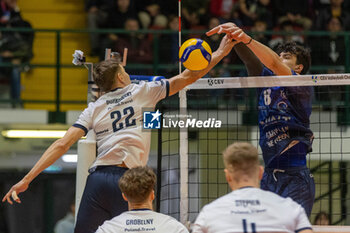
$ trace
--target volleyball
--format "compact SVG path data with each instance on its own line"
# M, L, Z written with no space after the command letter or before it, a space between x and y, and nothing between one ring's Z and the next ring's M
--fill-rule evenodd
M185 67L190 70L195 71L201 70L206 68L209 64L211 60L212 51L208 43L200 39L193 38L184 42L180 48L179 55L180 60Z

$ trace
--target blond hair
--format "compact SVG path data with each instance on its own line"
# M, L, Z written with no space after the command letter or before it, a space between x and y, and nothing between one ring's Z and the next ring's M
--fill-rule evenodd
M258 171L259 163L258 152L257 148L249 143L245 142L237 142L228 146L223 153L223 158L226 169L231 173L236 173L248 175L253 175Z
M146 166L140 167L133 168L125 172L123 176L119 179L119 184L120 189L131 203L141 203L145 201L148 197L152 190L154 190L156 182L156 176L152 169Z

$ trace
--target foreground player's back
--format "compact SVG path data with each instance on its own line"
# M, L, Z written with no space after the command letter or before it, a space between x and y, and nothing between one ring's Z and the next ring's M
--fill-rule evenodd
M226 232L254 232L258 233L263 232L275 232L292 233L307 229L311 229L311 225L305 213L304 209L290 198L283 198L274 193L251 187L245 187L234 191L222 197L203 207L194 225L193 232L221 233Z
M103 225L99 227L96 233L108 233L131 232L135 232L142 233L140 232L159 233L188 233L188 230L179 222L175 219L169 216L146 209L138 209L134 210L128 211L108 221L105 221Z

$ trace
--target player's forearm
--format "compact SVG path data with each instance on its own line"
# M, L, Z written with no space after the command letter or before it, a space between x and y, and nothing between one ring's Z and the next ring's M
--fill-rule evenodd
M279 64L281 63L281 62L278 55L272 50L268 47L261 43L253 39L252 40L248 45L247 45L250 50L254 53L265 66L272 70Z
M263 65L262 64L255 54L243 43L238 43L238 44L234 46L234 49L239 58L240 58L245 65L249 76L256 76L261 75L263 69Z
M44 170L51 165L59 158L65 153L68 151L69 147L65 146L61 141L61 139L58 139L47 149L39 160L30 171L23 179L23 181L27 182L28 184L32 182L32 180L36 177Z

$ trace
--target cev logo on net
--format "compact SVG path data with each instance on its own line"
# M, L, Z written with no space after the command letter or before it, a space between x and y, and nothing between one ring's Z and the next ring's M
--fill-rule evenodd
M194 118L186 118L189 116L175 115L165 115L163 121L161 121L161 117L162 113L160 113L158 109L156 112L146 111L143 113L144 117L143 126L144 129L160 129L161 127L166 128L177 127L182 128L186 128L190 127L195 128L220 128L222 124L221 120L217 120L214 118L209 118L206 120L201 120ZM160 123L162 122L163 124Z
M312 79L316 84L317 82L317 78L319 77L312 75Z

